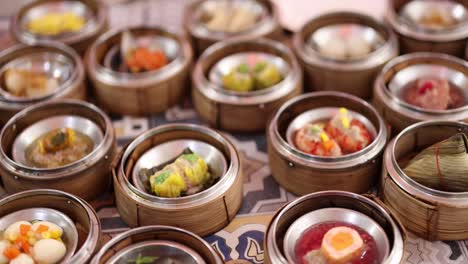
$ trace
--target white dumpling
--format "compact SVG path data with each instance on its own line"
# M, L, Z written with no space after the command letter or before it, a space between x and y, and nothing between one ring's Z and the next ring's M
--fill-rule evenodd
M39 226L42 225L49 227L48 231L57 230L59 230L61 235L63 233L63 229L61 227L54 223L46 221L38 221L32 225L32 230L35 231L36 231Z
M368 54L372 51L371 47L369 44L363 37L359 36L350 36L348 39L347 43L348 47L347 48L349 57L353 58L357 58L362 57Z
M10 246L10 242L6 240L2 240L1 242L0 240L0 264L6 264L10 261L9 260L3 253L7 247L8 248Z
M32 252L35 259L38 263L44 263L53 264L58 262L65 256L66 252L66 248L63 242L53 239L43 239L36 242L33 248Z
M16 259L11 260L10 264L34 264L34 260L29 255L22 253L15 258Z
M347 48L346 44L343 40L342 38L336 37L331 37L333 38L329 38L327 42L320 46L319 52L323 55L329 57L337 59L345 59L347 55Z
M20 221L16 222L7 227L7 228L4 232L4 238L8 240L13 241L20 235L20 226L23 225L27 225L31 226L31 224L29 222L25 221Z

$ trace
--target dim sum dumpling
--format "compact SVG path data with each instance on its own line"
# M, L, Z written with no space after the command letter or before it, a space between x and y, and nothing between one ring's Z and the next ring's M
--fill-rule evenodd
M9 260L3 253L7 247L8 248L10 246L10 242L6 240L2 240L1 242L0 240L0 264L5 264L9 263Z
M63 229L59 226L51 222L45 221L40 221L33 224L31 229L35 232L40 225L46 226L49 228L48 231L51 232L53 231L56 235L57 236L53 238L59 238L63 233Z
M15 258L16 259L11 260L10 264L35 264L34 260L29 255L22 253Z
M350 58L357 58L362 57L368 54L372 51L370 46L369 44L363 37L359 36L355 36L353 35L348 38L347 44L348 54Z
M53 264L58 262L64 257L66 252L66 248L63 242L53 239L43 239L36 242L33 248L33 254L36 261L40 263L44 263Z
M322 55L333 58L338 59L345 59L347 55L347 46L343 39L338 37L330 37L327 42L319 47L319 51Z
M25 221L19 221L17 222L16 222L7 227L7 228L4 232L4 238L9 239L7 240L13 241L17 239L17 238L20 234L20 226L23 225L27 225L31 226L31 224L29 222Z

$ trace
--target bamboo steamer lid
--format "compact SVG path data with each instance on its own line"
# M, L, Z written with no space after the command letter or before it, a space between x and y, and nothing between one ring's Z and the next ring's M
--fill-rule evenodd
M340 191L323 191L306 195L299 198L284 206L277 211L267 228L264 239L265 257L265 263L270 264L284 264L289 263L286 258L285 245L284 237L295 221L303 216L319 210L327 209L350 210L354 211L369 217L377 223L384 231L389 241L390 248L388 256L382 264L402 263L403 259L406 236L405 229L393 212L386 207L379 199L374 196L364 196L352 193ZM346 221L346 219L337 219L337 221ZM359 221L357 219L352 220Z
M456 133L468 133L468 127L466 123L451 121L434 120L415 124L405 129L389 143L385 151L384 158L382 179L380 189L380 195L385 204L393 210L406 228L424 239L433 240L457 240L468 239L468 223L466 215L468 211L468 199L467 192L450 192L429 188L413 180L403 172L403 159L415 151L419 151Z
M194 105L201 118L213 127L224 130L244 132L251 132L264 130L268 121L279 107L288 100L302 93L302 72L298 63L290 49L279 42L266 39L238 39L221 41L205 51L196 63L192 76L193 87L192 94ZM282 81L268 88L247 92L236 92L225 89L222 83L215 82L212 77L213 73L222 72L227 64L230 70L243 62L254 58L259 61L264 60L278 67L284 76ZM250 118L245 119L246 115Z
M0 163L0 175L7 192L12 193L26 190L47 188L65 191L87 200L93 199L109 189L111 163L116 151L115 134L109 117L95 106L91 104L75 100L62 100L35 104L16 114L2 129L0 133L0 156L3 162ZM82 158L69 164L53 168L39 168L31 165L25 158L26 149L40 136L54 129L61 129L63 128L71 128L84 134L93 140L94 144L93 150Z
M372 84L375 77L386 62L398 55L398 47L397 38L390 28L369 16L357 13L347 12L336 12L319 16L306 23L293 37L293 48L304 70L305 90L310 91L337 91L349 93L368 100L372 95ZM323 54L321 49L334 44L333 38L344 37L348 40L356 36L362 38L372 50L368 53L354 58L338 58ZM329 38L333 41L326 42Z
M233 4L237 6L245 6L256 12L259 17L255 25L249 29L238 32L232 32L212 31L207 28L202 21L202 18L207 16L206 11L215 5L220 3L222 1L204 0L198 0L187 6L185 10L184 20L183 23L185 32L190 38L196 54L197 56L201 55L203 51L216 42L236 38L250 38L254 39L264 37L274 39L280 39L282 35L282 31L278 21L279 14L276 6L272 1L266 0L238 0L231 2Z
M48 101L55 99L79 99L84 100L86 97L86 92L84 67L81 59L75 51L68 47L60 43L40 42L33 46L28 46L21 43L0 52L0 74L2 79L5 79L5 70L17 68L28 69L34 64L35 70L41 69L45 73L52 74L53 71L60 74L60 83L57 90L48 95L32 98L26 98L13 96L7 92L3 81L0 90L0 124L4 124L15 114L25 108L37 103Z
M27 45L34 45L40 41L49 41L60 42L70 46L80 54L83 54L92 42L108 28L108 20L107 7L97 0L81 0L73 1L51 0L34 0L23 6L13 17L10 24L10 31L16 40ZM86 24L83 29L75 33L67 33L56 36L43 36L31 33L26 28L26 23L38 13L58 12L56 11L70 11L76 14L82 15L86 20Z
M460 13L459 10L464 8L464 20L449 28L438 30L424 28L419 26L409 18L407 16L417 16L417 14L427 12L433 12L429 10L430 6L434 4L434 1L395 0L391 0L386 17L387 22L391 25L398 35L400 46L402 53L423 52L433 52L444 53L459 57L463 57L465 47L468 36L468 21L466 18L466 14L468 7L468 1L464 0L459 0L441 1L446 7L450 4L451 14ZM406 16L401 16L402 11Z
M171 124L159 126L140 135L125 148L116 159L113 166L114 184L117 207L123 220L131 227L154 225L170 225L183 228L202 236L214 233L228 224L235 216L240 207L242 199L242 174L239 154L230 141L216 131L198 125L180 124ZM167 198L155 196L139 186L139 168L147 168L155 165L166 164L167 160L178 157L188 147L205 159L212 173L220 176L219 180L210 187L200 192L190 195L174 198Z
M433 53L420 52L400 56L392 60L385 66L377 77L374 83L374 96L372 101L374 106L382 115L391 128L394 135L412 124L422 121L441 119L455 121L464 121L468 120L468 92L468 63L465 61L452 56L438 53ZM411 83L421 78L426 78L429 77L435 77L447 80L452 84L454 88L458 89L465 99L464 106L446 110L433 110L425 109L409 104L400 95Z
M189 73L191 66L193 54L189 43L184 37L159 27L149 27L143 26L111 30L100 36L87 52L85 58L85 62L88 75L93 85L93 91L99 104L105 109L113 113L124 115L140 115L160 113L181 102L187 92L189 81ZM112 56L117 57L121 55L119 45L123 34L127 30L136 37L157 37L165 54L170 54L170 62L158 70L136 73L121 72L111 68L107 63L113 60Z
M372 186L380 172L380 163L384 147L387 141L388 134L387 129L382 118L373 107L363 100L348 94L337 92L314 92L299 96L290 100L281 107L275 115L269 125L267 135L268 152L272 174L276 181L287 190L298 195L302 195L318 191L331 190L341 190L359 193L364 193ZM341 107L345 107L349 111L353 111L355 116L374 134L372 143L360 151L339 157L329 158L310 155L297 149L290 141L288 135L293 134L296 128L291 129L292 124L304 114L310 115L310 119L304 119L307 123L330 119Z
M99 252L95 255L90 264L99 264L110 263L107 261L116 261L115 256L130 246L140 243L150 243L153 241L163 241L173 243L178 243L174 246L180 246L182 250L195 251L193 254L198 253L197 255L202 258L199 262L203 261L208 264L219 264L223 263L222 259L214 248L197 235L185 230L179 228L168 226L163 226L153 225L155 226L150 226L135 228L125 232L115 237L104 245Z
M78 246L69 263L88 263L92 255L97 251L101 241L101 229L99 219L93 208L87 203L81 199L73 195L61 191L46 189L38 189L18 193L8 196L0 200L0 218L11 213L24 209L35 208L47 208L54 209L66 215L75 223L78 234Z

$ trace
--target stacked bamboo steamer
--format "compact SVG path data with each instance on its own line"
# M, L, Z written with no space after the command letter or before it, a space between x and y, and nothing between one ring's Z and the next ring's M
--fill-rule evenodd
M375 77L386 62L398 55L398 44L395 34L387 26L368 16L356 13L340 12L326 14L315 18L306 23L293 37L293 43L295 51L304 69L306 90L321 91L328 90L346 92L367 99L372 96L372 83ZM324 50L330 47L342 37L348 39L355 37L362 38L366 46L370 47L369 54L361 54L356 57L337 57L333 54L325 55Z
M40 41L54 41L63 43L70 46L76 50L79 54L83 54L89 46L96 38L107 30L108 25L107 8L99 1L93 0L63 1L47 0L35 0L25 5L16 13L11 22L10 31L17 41L29 45L33 45ZM37 17L37 14L44 14L53 11L64 11L72 10L86 18L86 24L82 30L70 34L46 35L41 35L29 32L26 28L28 22Z
M394 0L391 0L389 10L387 14L387 20L394 30L397 32L401 49L403 53L420 52L435 52L444 53L463 58L465 46L468 39L468 24L466 20L466 14L468 7L468 2L465 0L453 0L436 3L437 1ZM421 26L418 21L427 12L433 12L429 9L435 5L442 5L444 9L448 11L453 20L450 25L445 28L438 28L426 26ZM446 19L442 17L442 22ZM440 15L445 16L445 14Z
M466 123L451 121L440 121L434 120L415 124L407 128L391 141L385 150L381 186L381 196L383 200L396 214L408 230L428 240L462 240L468 237L467 227L468 199L467 192L457 192L443 191L428 187L415 181L403 172L403 159L412 153L447 138L447 135L453 135L457 133L468 134L468 127Z
M262 39L237 39L228 40L215 44L205 51L196 63L192 78L193 84L192 95L195 108L202 119L215 128L232 131L251 132L264 130L268 121L276 110L286 101L302 93L302 74L300 67L291 50L281 43L272 40ZM219 80L218 74L226 74L239 65L255 58L266 61L275 65L282 72L283 78L280 82L268 88L247 92L238 92L227 90Z
M198 0L186 8L183 22L185 32L191 39L192 45L197 55L201 55L203 51L216 42L239 37L255 39L263 37L275 39L279 39L282 35L280 26L278 22L278 12L276 7L272 1L258 0L217 1L209 0ZM256 17L254 25L246 29L236 32L237 31L230 32L218 30L210 30L206 25L206 20L212 18L212 12L216 9L218 5L223 5L228 4L231 11L237 7L250 9Z

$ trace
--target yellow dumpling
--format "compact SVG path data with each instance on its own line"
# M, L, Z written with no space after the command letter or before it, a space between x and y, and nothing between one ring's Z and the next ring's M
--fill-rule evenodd
M187 186L182 175L181 174L178 169L174 168L174 166L167 166L165 169L157 173L150 177L150 182L152 190L157 196L171 198L180 197L182 192L184 192L187 190Z
M177 166L182 169L191 186L197 186L203 184L208 180L209 176L208 171L208 167L205 161L196 154L184 154L175 161Z

